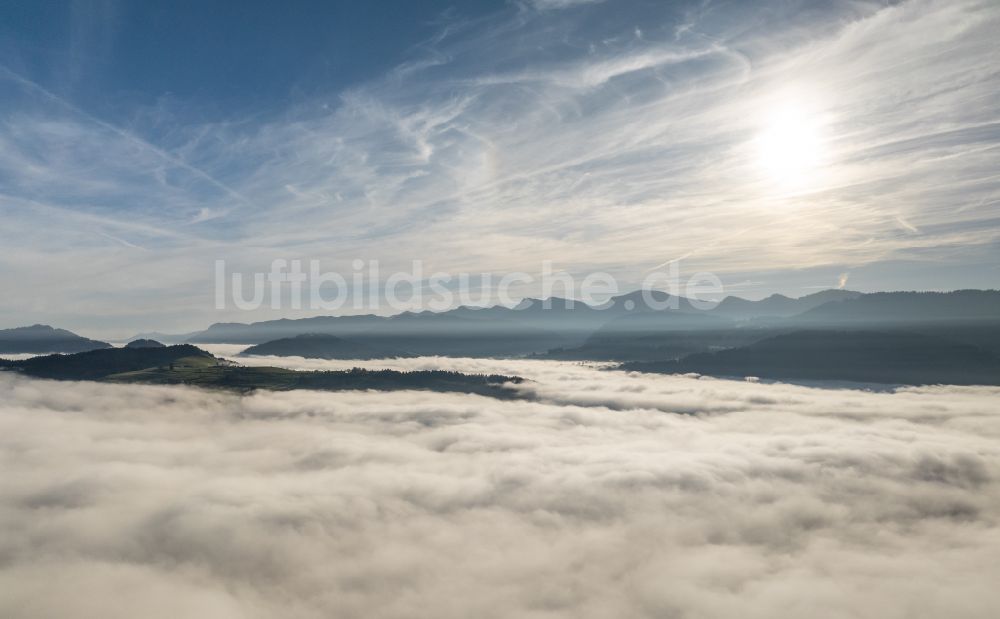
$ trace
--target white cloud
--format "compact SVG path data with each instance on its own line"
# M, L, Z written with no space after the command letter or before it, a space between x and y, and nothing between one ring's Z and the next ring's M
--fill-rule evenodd
M540 10L554 10L570 8L583 5L594 4L606 1L604 0L529 0L531 5Z
M0 374L0 558L0 614L6 617L66 616L371 617L606 617L610 616L763 617L815 614L832 617L990 617L999 603L993 567L1000 544L1000 424L994 410L998 389L933 387L877 393L610 372L558 362L414 359L373 364L516 371L533 379L534 401L498 401L472 396L420 393L261 393L246 397L182 388L32 381Z
M995 222L997 125L992 105L1000 96L995 33L1000 15L993 2L915 0L901 4L845 3L814 12L778 14L765 22L751 9L693 12L676 35L655 34L677 16L651 15L638 40L630 27L618 36L574 11L523 12L429 44L399 70L325 99L320 97L266 118L190 125L158 108L147 125L175 128L155 145L141 139L143 122L126 132L66 106L7 75L13 121L0 129L0 173L4 174L2 243L15 250L0 258L0 287L31 281L39 301L33 312L51 322L79 320L59 313L60 306L103 316L116 328L146 328L192 330L212 321L245 318L212 314L212 263L218 257L243 270L264 270L273 258L380 259L387 270L419 257L433 271L537 272L543 259L573 271L610 270L629 288L650 267L684 255L684 272L709 271L741 281L765 271L777 278L807 269L851 270L862 282L865 265L917 259L963 265L1000 240ZM788 193L760 174L753 144L771 105L800 101L823 127L824 163L810 186ZM25 309L0 301L0 316L15 324ZM149 302L136 308L132 295L140 286ZM979 279L995 283L994 270Z

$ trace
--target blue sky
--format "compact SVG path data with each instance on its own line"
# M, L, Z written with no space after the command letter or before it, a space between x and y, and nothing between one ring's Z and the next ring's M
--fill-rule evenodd
M574 274L606 269L626 287L663 262L682 258L683 272L712 271L731 293L754 298L777 291L795 296L842 284L858 290L1000 288L1000 150L999 6L989 1L825 2L658 2L539 0L531 2L300 2L288 7L271 2L11 2L0 4L0 287L0 326L45 322L93 333L125 336L138 329L187 330L218 320L262 319L212 310L214 261L222 258L235 268L263 272L274 258L320 259L333 270L356 258L380 260L386 271L418 258L435 272L538 272L543 259Z
M5 3L1 10L7 67L28 75L40 85L110 119L127 120L132 106L152 106L166 97L191 106L186 111L200 113L203 120L225 119L235 115L284 110L292 97L330 96L377 75L403 61L412 49L436 35L446 20L478 18L504 9L504 4L390 1L373 3L322 2L300 3L297 10L276 7L273 2L116 2L104 0L83 2Z

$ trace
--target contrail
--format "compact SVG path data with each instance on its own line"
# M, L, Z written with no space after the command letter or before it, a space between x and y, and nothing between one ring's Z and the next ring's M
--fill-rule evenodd
M129 132L98 118L73 104L38 84L13 71L4 65L0 64L0 71L6 77L24 86L65 107L75 113L135 145L148 150L170 163L187 171L202 179L231 196L247 204L253 204L250 200L239 192L200 169L190 164L179 157L160 148L140 138Z

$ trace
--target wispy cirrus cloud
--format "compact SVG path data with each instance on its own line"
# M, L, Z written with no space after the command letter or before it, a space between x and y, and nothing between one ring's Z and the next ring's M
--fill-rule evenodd
M414 50L400 69L328 97L314 96L263 116L219 122L190 122L168 110L142 110L126 126L103 121L45 95L24 78L5 78L13 87L3 99L9 118L0 131L4 214L18 212L4 232L4 244L32 252L21 239L41 237L66 260L76 255L77 280L95 282L107 270L89 269L91 261L129 266L173 264L177 274L159 296L165 305L176 294L191 301L166 321L187 329L221 317L210 313L212 261L217 258L260 271L273 257L380 258L388 268L422 258L432 270L533 271L547 258L570 270L611 270L628 286L653 266L684 255L685 271L712 270L733 283L767 273L760 290L794 292L822 273L832 287L845 269L874 287L894 288L884 269L879 283L863 278L867 266L931 260L975 271L982 287L997 281L982 259L1000 241L993 208L999 197L996 175L1000 78L993 59L998 12L991 3L915 0L895 5L847 3L762 17L750 8L697 6L682 12L643 13L642 35L617 20L595 21L573 11L516 12L467 25ZM785 107L799 111L814 128L824 156L805 182L789 189L762 169L756 142ZM12 281L29 278L45 291L58 287L53 277L7 262ZM126 291L104 287L111 314L129 311L113 301ZM44 212L66 212L66 225L44 218ZM586 12L625 9L607 4L590 5ZM20 312L10 305L0 310L10 320ZM950 288L944 279L928 286Z
M540 10L554 10L570 8L579 6L603 2L606 0L529 0L530 5Z

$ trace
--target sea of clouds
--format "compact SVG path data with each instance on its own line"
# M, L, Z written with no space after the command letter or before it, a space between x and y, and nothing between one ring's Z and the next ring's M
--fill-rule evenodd
M261 358L242 361L313 369L348 367L446 368L521 374L525 400L501 401L477 396L423 392L262 392L245 396L191 388L40 381L0 374L0 616L101 618L526 617L760 617L997 617L1000 610L1000 485L1000 388L923 387L881 392L633 374L565 362L421 358L366 362Z

